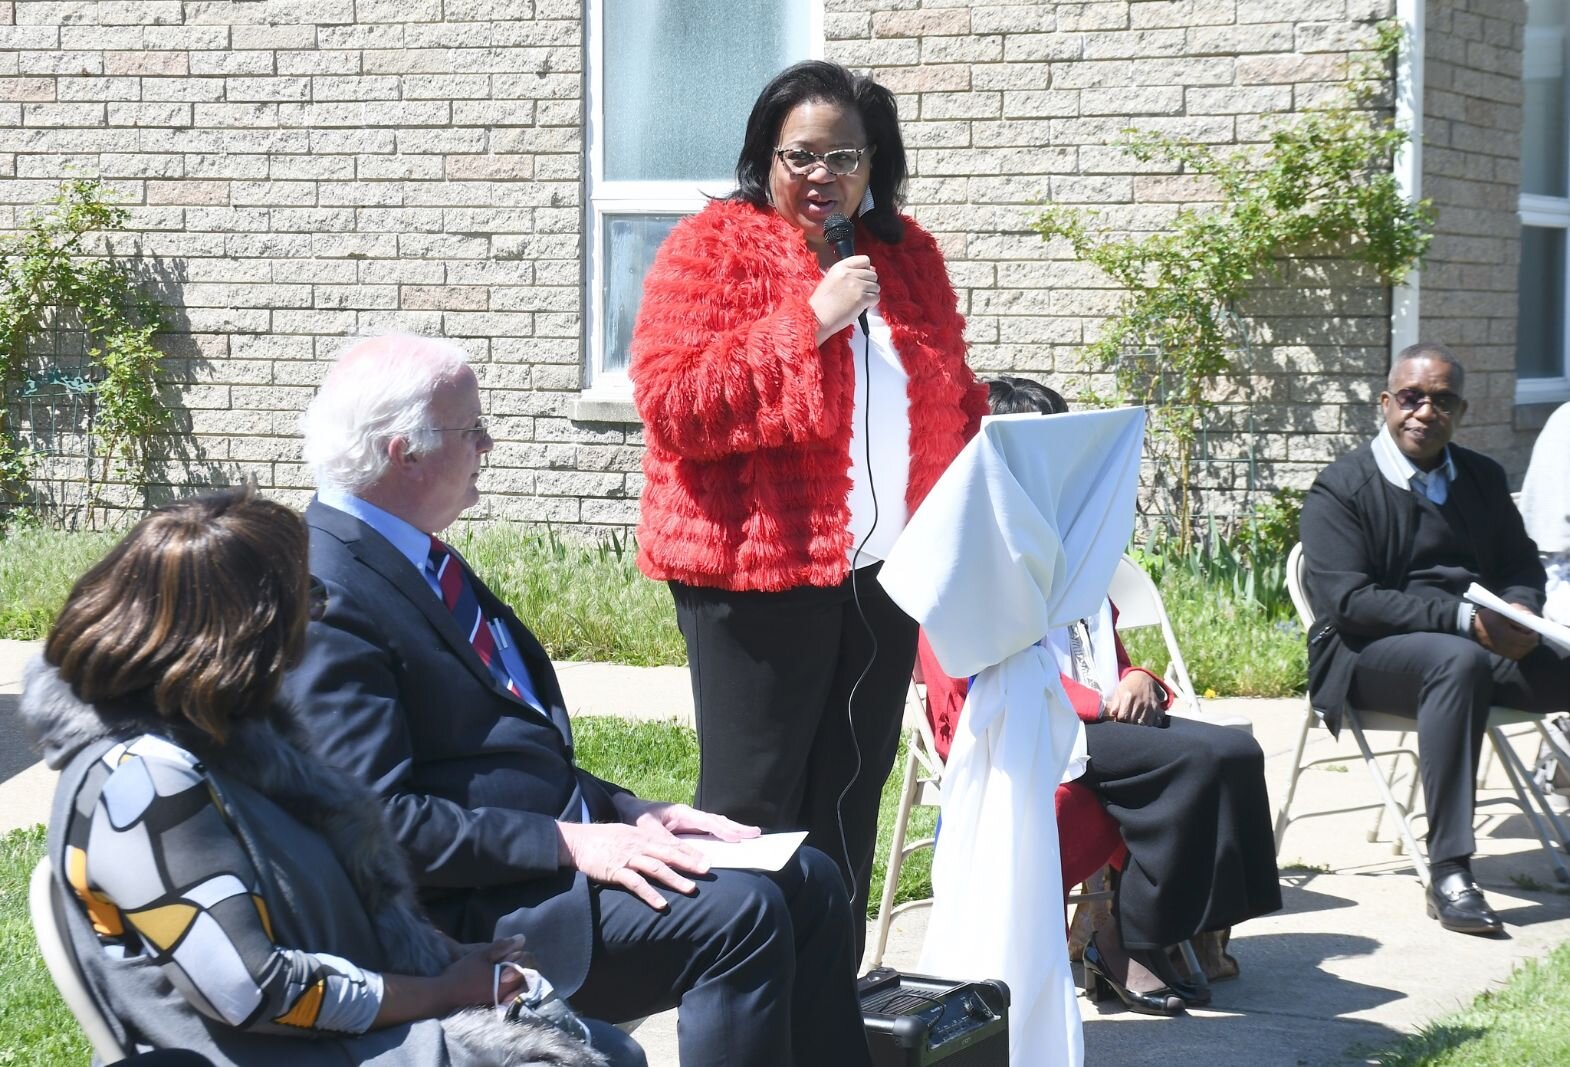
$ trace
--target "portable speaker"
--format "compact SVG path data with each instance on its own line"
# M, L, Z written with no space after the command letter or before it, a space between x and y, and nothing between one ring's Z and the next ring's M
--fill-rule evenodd
M1003 981L967 982L899 972L879 967L859 980L858 990L874 1067L922 1067L934 1063L946 1067L1008 1067L1008 1017L1009 991Z

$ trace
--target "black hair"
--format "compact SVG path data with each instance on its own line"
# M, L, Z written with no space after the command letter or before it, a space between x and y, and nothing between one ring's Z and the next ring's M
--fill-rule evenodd
M1464 389L1465 370L1458 359L1449 348L1439 342L1419 342L1405 348L1399 352L1392 363L1387 380L1387 388L1393 388L1397 370L1407 362L1418 359L1430 359L1448 366L1452 372L1454 386L1458 393Z
M1034 380L1021 377L999 376L984 381L989 391L989 406L992 414L999 415L1030 413L1051 414L1065 413L1069 410L1067 402L1057 391Z
M749 115L744 140L736 165L737 190L729 196L761 208L769 206L770 175L779 132L789 112L806 101L830 103L858 112L869 143L875 149L870 158L872 171L869 185L875 208L857 218L871 234L888 244L900 242L905 231L898 213L903 204L907 165L893 93L866 76L857 75L838 64L818 59L798 63L777 74L761 91Z

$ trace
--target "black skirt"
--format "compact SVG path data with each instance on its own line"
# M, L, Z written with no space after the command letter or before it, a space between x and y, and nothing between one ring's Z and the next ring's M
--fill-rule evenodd
M1081 781L1097 793L1119 827L1130 854L1119 884L1115 908L1124 945L1138 949L1160 948L1279 909L1282 904L1261 748L1252 737L1240 730L1173 717L1161 728L1107 721L1085 725L1090 762Z

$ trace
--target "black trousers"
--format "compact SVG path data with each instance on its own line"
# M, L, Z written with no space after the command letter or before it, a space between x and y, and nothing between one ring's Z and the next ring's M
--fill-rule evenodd
M1467 858L1476 850L1473 826L1477 773L1490 704L1537 712L1561 711L1570 707L1570 656L1543 644L1518 663L1490 653L1472 639L1457 634L1415 633L1384 637L1367 645L1358 657L1348 698L1355 708L1381 711L1416 718L1420 769L1429 826L1427 840L1430 862Z
M896 755L904 705L915 657L917 625L891 601L876 580L877 564L830 588L805 587L776 593L724 591L670 583L688 652L701 756L695 805L771 831L807 829L809 843L836 860L849 888L857 957L865 939L865 913L875 847L880 794Z
M659 913L620 888L596 886L593 954L586 981L570 1001L585 1016L617 1022L651 1014L679 1005L678 1038L683 1067L783 1067L870 1066L870 1056L855 986L856 964L848 929L849 910L836 865L819 851L805 845L779 873L721 870L697 879L699 891L689 898L666 890L670 909Z
M1138 949L1160 948L1276 910L1282 907L1262 749L1250 735L1235 729L1174 717L1162 728L1109 721L1085 725L1089 763L1081 781L1096 792L1119 827L1130 855L1118 885L1115 909L1124 945Z

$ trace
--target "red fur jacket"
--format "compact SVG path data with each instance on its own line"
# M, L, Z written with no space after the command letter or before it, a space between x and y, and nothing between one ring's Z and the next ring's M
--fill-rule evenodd
M833 586L848 574L850 461L854 384L849 327L819 347L810 299L823 272L799 231L774 213L741 202L718 201L679 224L658 252L647 278L632 342L630 375L646 438L637 561L648 577L722 589L777 591L804 585ZM909 377L910 459L907 505L912 514L947 465L978 428L988 395L964 362L963 323L942 257L932 237L907 217L903 242L885 245L858 226L856 248L871 258L880 281L879 307Z

